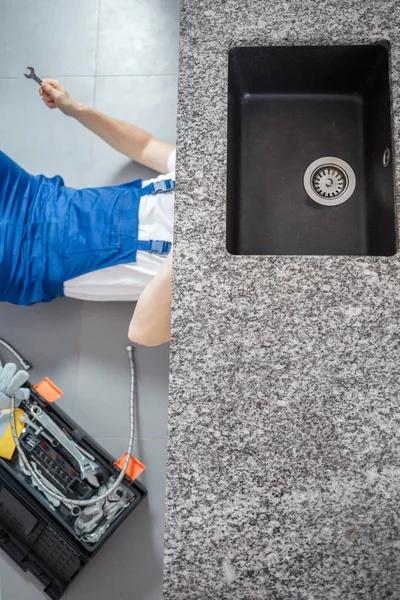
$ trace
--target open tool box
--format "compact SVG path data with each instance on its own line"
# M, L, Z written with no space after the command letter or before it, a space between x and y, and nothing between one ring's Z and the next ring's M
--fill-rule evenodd
M17 447L9 459L0 458L0 547L25 571L29 571L40 580L47 595L54 600L58 600L70 583L126 518L147 495L146 489L139 483L125 475L118 485L116 481L121 474L121 459L117 462L54 403L49 403L29 382L24 385L30 390L29 400L23 400L14 413L14 429L25 457L35 472L40 474L40 482L45 481L47 488L42 489L24 463ZM73 504L78 501L92 501L91 506L81 507ZM96 498L107 493L107 497L102 501L97 502ZM43 489L52 490L55 496L48 495ZM66 501L56 500L57 494ZM109 493L114 484L115 489Z

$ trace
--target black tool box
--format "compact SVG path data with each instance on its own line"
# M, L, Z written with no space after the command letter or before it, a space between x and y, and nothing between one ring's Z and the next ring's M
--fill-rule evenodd
M63 505L59 509L52 507L40 490L32 486L27 478L18 468L17 450L11 460L0 459L0 547L25 571L29 571L40 580L47 595L54 600L60 599L66 588L81 570L93 557L112 534L147 495L146 489L139 483L125 476L123 486L129 487L129 505L120 512L110 524L100 539L94 543L89 543L77 537L72 524L75 517ZM31 391L29 402L37 405L73 440L89 453L101 466L105 476L116 478L121 471L115 465L115 460L56 405L48 403L31 385L27 384ZM61 472L64 480L73 482L73 475L67 477L65 465L62 458L56 463L51 461L50 450L43 439L43 447L31 449ZM88 497L87 490L84 486L79 490L81 497ZM20 439L21 445L29 446L29 440L24 440L24 433Z

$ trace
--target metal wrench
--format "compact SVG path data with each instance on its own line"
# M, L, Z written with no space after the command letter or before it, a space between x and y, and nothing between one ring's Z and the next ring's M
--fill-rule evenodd
M20 422L24 423L27 427L31 427L37 436L41 435L49 441L53 447L57 447L59 442L44 431L44 427L32 421L26 413L25 413L23 417L19 417Z
M19 467L23 474L31 478L31 485L38 488L44 495L51 504L57 509L60 505L60 501L53 498L43 490L43 488L39 486L35 479L33 478L31 473L27 470L22 460L20 454L18 457ZM59 493L59 490L54 486L40 473L43 480L44 478L45 483L49 488L49 489ZM34 469L37 474L37 467L34 462L36 468Z
M78 463L81 473L82 478L86 479L92 486L99 487L99 483L95 475L101 472L101 466L96 462L90 459L81 452L79 448L54 422L39 406L33 405L30 409L32 415L69 453L76 461Z
M42 80L38 77L37 76L33 67L27 67L27 69L31 72L28 74L24 74L26 78L31 79L32 79L40 85L42 85Z

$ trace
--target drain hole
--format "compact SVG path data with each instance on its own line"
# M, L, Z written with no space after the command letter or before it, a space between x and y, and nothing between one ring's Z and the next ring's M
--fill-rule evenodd
M304 175L304 187L309 197L317 203L327 206L334 206L342 203L349 199L353 193L356 187L356 178L352 167L347 163L339 158L331 157L323 157L310 164Z
M322 167L315 172L312 181L314 190L323 198L335 198L340 196L345 190L347 186L347 179L345 173L337 167L332 166L330 167Z

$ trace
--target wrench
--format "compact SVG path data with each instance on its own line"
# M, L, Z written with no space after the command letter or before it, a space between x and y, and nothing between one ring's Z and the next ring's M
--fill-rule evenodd
M26 78L31 79L32 79L40 85L42 85L42 80L38 77L37 76L33 67L27 67L27 69L31 72L28 74L24 74Z
M37 436L41 435L49 441L53 447L57 447L59 442L46 433L43 429L43 426L41 426L31 420L26 413L25 413L23 417L19 417L20 422L24 423L27 427L31 427L34 431Z
M101 472L101 466L96 462L90 459L82 453L76 444L69 438L39 406L33 405L30 409L32 415L69 453L74 458L78 464L80 469L82 478L87 480L93 487L99 487L99 483L95 475Z

